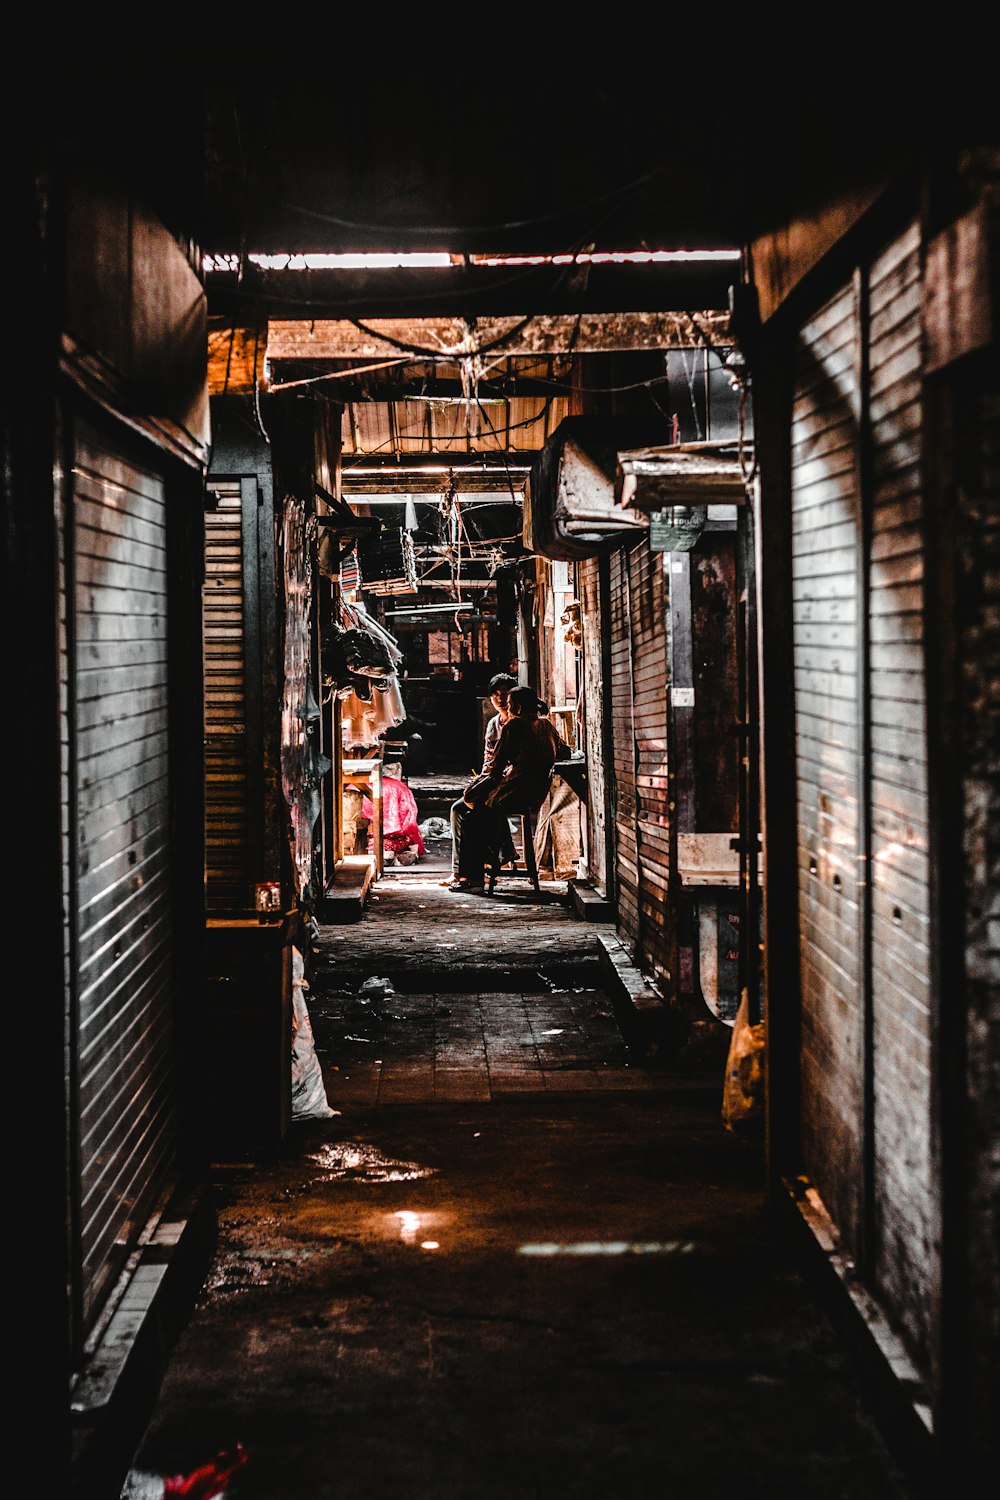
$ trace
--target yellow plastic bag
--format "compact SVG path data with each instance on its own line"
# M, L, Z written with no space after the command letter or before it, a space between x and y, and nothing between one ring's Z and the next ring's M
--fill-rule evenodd
M744 988L735 1021L726 1064L722 1109L722 1118L726 1128L732 1131L752 1129L763 1123L765 1095L765 1028L763 1022L749 1024L748 993Z

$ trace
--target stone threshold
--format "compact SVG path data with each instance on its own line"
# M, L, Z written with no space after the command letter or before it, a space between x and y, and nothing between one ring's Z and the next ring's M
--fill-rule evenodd
M793 1234L803 1248L802 1263L855 1353L872 1392L882 1430L901 1467L921 1486L938 1468L938 1457L931 1400L919 1371L877 1300L860 1280L853 1260L844 1250L838 1231L817 1191L806 1176L782 1178L779 1197L791 1220Z
M172 1349L187 1322L210 1267L216 1240L216 1219L207 1187L173 1191L158 1207L146 1225L87 1344L85 1367L72 1379L70 1392L72 1496L118 1495L153 1407Z

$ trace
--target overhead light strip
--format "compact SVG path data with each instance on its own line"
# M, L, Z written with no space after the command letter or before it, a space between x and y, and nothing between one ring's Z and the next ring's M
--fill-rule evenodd
M551 265L556 266L587 264L652 264L734 262L740 259L740 249L720 249L592 251L587 252L526 255L510 254L473 254L466 256L449 252L291 253L272 254L253 252L246 255L246 262L262 270L282 272L296 272L320 270L366 270L460 268L467 265L484 268ZM237 273L240 268L240 255L233 253L206 253L203 259L205 273Z
M476 607L470 603L451 603L432 605L418 605L384 611L387 617L408 616L421 615L433 613L454 613L471 611Z
M439 499L444 499L444 490L428 490L425 494L400 491L395 495L368 495L358 492L355 498L367 505L405 505L409 498L416 505L438 505ZM456 495L457 500L462 507L470 505L523 504L519 494L512 500L509 489L478 491L469 495Z
M344 482L361 477L379 477L384 479L389 475L399 474L461 476L467 474L492 474L501 479L506 477L507 473L530 473L532 464L519 462L496 463L492 464L459 462L452 465L429 465L409 464L377 465L345 464L341 474Z
M274 271L290 271L419 268L438 268L451 266L455 261L449 252L402 252L398 253L283 253L277 254L249 253L245 260L260 269ZM237 254L214 253L204 255L204 268L206 272L235 272L239 270L240 258Z
M741 253L739 249L718 249L714 250L663 250L603 251L534 255L501 254L497 255L474 254L470 256L471 263L476 266L497 267L540 265L679 263L684 262L730 262L739 260Z

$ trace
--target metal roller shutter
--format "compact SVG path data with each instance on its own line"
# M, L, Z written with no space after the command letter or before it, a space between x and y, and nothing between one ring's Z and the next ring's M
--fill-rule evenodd
M863 910L862 811L859 789L862 766L858 675L862 645L862 602L859 592L860 504L856 447L860 410L855 292L849 285L825 305L801 330L797 352L792 428L792 551L799 871L800 963L802 999L802 1140L805 1165L849 1243L855 1243L861 1221L864 1120Z
M246 727L247 711L245 673L245 573L242 483L239 479L213 482L214 508L205 512L205 576L203 594L203 636L205 684L205 817L206 903L209 911L239 911L251 905L252 873Z
M608 896L613 887L608 868L608 783L612 778L612 768L605 764L605 695L609 685L605 683L604 660L605 633L609 626L602 613L599 565L596 558L578 562L578 569L583 637L582 646L585 697L584 704L584 731L588 778L588 793L586 803L588 872L594 888L603 896Z
M639 878L638 887L640 924L637 955L653 976L660 977L670 971L671 961L668 914L670 881L669 792L667 756L667 666L666 651L667 587L662 555L652 553L647 545L638 545L630 554L630 610L632 653L632 719L634 732L633 773L635 780L635 832Z
M800 859L803 1144L806 1167L845 1238L922 1363L927 1365L938 1277L938 1206L933 1173L929 851L922 490L921 265L919 228L913 224L802 329L794 408L792 505L797 789Z
M167 561L165 488L162 476L116 451L106 438L80 424L76 431L66 546L66 761L70 891L69 908L71 1085L76 1095L76 1267L79 1312L85 1332L175 1169L172 1013L167 644Z
M881 255L869 272L872 515L869 584L870 636L872 949L871 970L873 1044L875 1273L891 1294L914 1349L927 1353L937 1272L936 1211L931 1155L931 1068L927 747L925 683L921 445L922 409L919 233L916 224Z
M611 677L610 688L614 757L616 873L619 930L633 947L638 943L640 931L640 888L636 812L636 779L631 626L630 613L630 550L620 547L611 556Z

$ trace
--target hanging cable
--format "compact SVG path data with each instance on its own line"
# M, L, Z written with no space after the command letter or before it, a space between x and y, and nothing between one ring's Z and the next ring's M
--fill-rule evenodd
M253 366L253 377L254 381L253 394L254 410L258 427L267 444L270 446L271 440L263 422L260 403L260 387L258 367L258 355L260 334L259 317L255 322L255 332Z
M598 205L613 204L620 207L620 201L636 190L654 181L670 169L669 161L635 179L563 209L525 219L508 221L490 225L427 225L411 226L405 231L412 234L463 237L473 234L492 236L558 221L572 214ZM398 228L385 223L375 224L346 219L299 204L287 203L282 206L293 212L346 229L360 230L381 235L400 232Z
M360 320L350 317L345 320L349 322L367 337L373 338L413 355L428 359L448 358L460 361L471 356L478 357L507 345L534 320L537 314L532 313L521 318L512 328L489 343L470 350L434 350L396 339L386 333L373 329Z
M506 457L506 449L500 445L499 435L490 420L480 400L477 391L476 398L476 403L483 418L497 442L500 451L512 501L517 502L512 479ZM507 433L513 429L508 424Z
M687 349L680 350L682 365L686 378L691 409L697 440L701 441L703 437L701 423L698 412L694 381L693 360L689 362Z
M752 499L751 489L758 470L758 464L755 444L753 461L748 471L745 459L745 415L748 392L748 382L741 376L737 376L734 382L738 389L738 453L740 470L748 497Z

